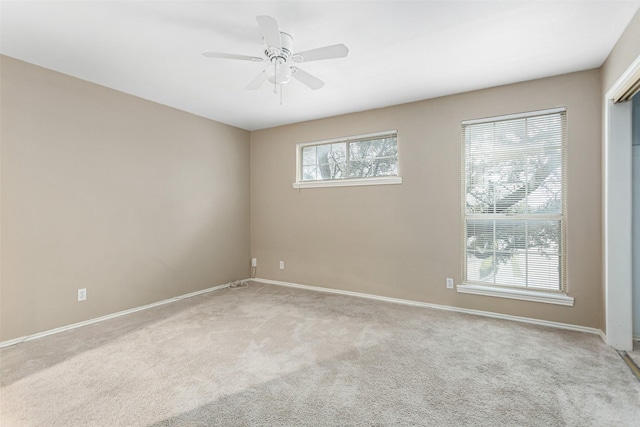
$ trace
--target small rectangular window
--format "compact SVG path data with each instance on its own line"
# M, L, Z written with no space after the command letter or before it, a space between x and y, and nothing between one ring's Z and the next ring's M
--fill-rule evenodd
M401 182L398 176L398 158L397 135L396 130L386 132L318 142L297 144L297 178L294 187L298 188L310 186L328 186L340 180L340 185L369 185L374 184L397 183Z

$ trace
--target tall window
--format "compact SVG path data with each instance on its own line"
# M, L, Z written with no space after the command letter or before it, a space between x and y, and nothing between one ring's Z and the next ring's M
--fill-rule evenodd
M398 176L398 163L397 134L394 130L389 132L311 143L298 144L298 182L343 180L364 179L369 178Z
M463 122L462 133L465 157L464 176L465 268L465 283L516 287L532 290L565 291L564 254L564 197L566 126L566 113L564 108L545 111Z

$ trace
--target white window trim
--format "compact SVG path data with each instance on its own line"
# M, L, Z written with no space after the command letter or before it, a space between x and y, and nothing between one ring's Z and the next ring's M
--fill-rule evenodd
M496 285L480 284L464 281L461 284L456 286L456 291L462 293L520 300L569 306L574 306L574 298L568 295L568 283L565 284L565 291L521 289L517 287L508 287ZM493 122L523 118L532 117L540 115L567 112L566 106L548 109L484 118L461 121L462 126L466 125ZM464 225L467 217L473 215L466 215L463 204L462 220L463 224L462 230L464 242L465 229ZM565 228L567 223L566 212L566 199L562 215L560 215ZM463 277L465 277L466 265L466 250L463 249ZM465 173L466 154L464 148L462 151L462 168ZM464 187L465 183L463 178L462 184L463 186L463 201L465 192ZM566 258L566 245L563 251L563 258ZM563 245L566 244L566 234L563 239ZM566 173L566 164L564 164L565 169L562 173ZM566 145L562 148L566 149Z
M496 297L523 300L528 301L546 303L568 306L574 306L574 298L560 292L540 291L484 285L480 285L468 283L462 283L456 287L457 292L462 293L479 295Z
M402 178L399 176L388 176L384 177L374 177L370 178L348 179L330 180L318 181L300 181L292 184L293 188L298 189L311 188L334 187L359 186L376 185L398 184L402 184Z
M365 139L373 139L377 137L386 136L395 134L397 139L398 130L389 130L387 131L344 137L326 140L307 142L296 144L296 181L291 185L295 189L359 186L383 185L396 184L402 184L402 178L398 169L398 176L386 176L361 178L326 180L306 181L301 180L302 169L301 158L302 149L307 146L345 142L350 142Z

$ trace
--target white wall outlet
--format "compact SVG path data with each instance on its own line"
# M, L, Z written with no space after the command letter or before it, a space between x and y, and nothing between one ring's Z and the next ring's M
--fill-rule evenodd
M87 298L87 289L85 288L81 288L83 289L78 289L78 301L85 301Z
M284 261L280 261L279 263L279 267L280 269L284 269Z
M446 278L446 287L449 289L453 289L454 285L454 281L453 278Z
M251 266L253 267L257 267L257 258L252 258L251 261Z

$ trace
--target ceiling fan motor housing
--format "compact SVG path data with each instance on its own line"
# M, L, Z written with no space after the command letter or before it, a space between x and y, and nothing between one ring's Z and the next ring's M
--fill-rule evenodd
M284 32L280 32L281 48L274 46L267 46L265 40L265 54L270 61L273 62L280 58L285 63L289 58L293 50L293 39L291 35Z
M291 55L293 48L293 40L292 36L284 32L280 32L281 44L281 48L266 45L265 54L273 65L266 68L267 81L276 84L285 84L289 82L292 74L291 68L286 64Z

